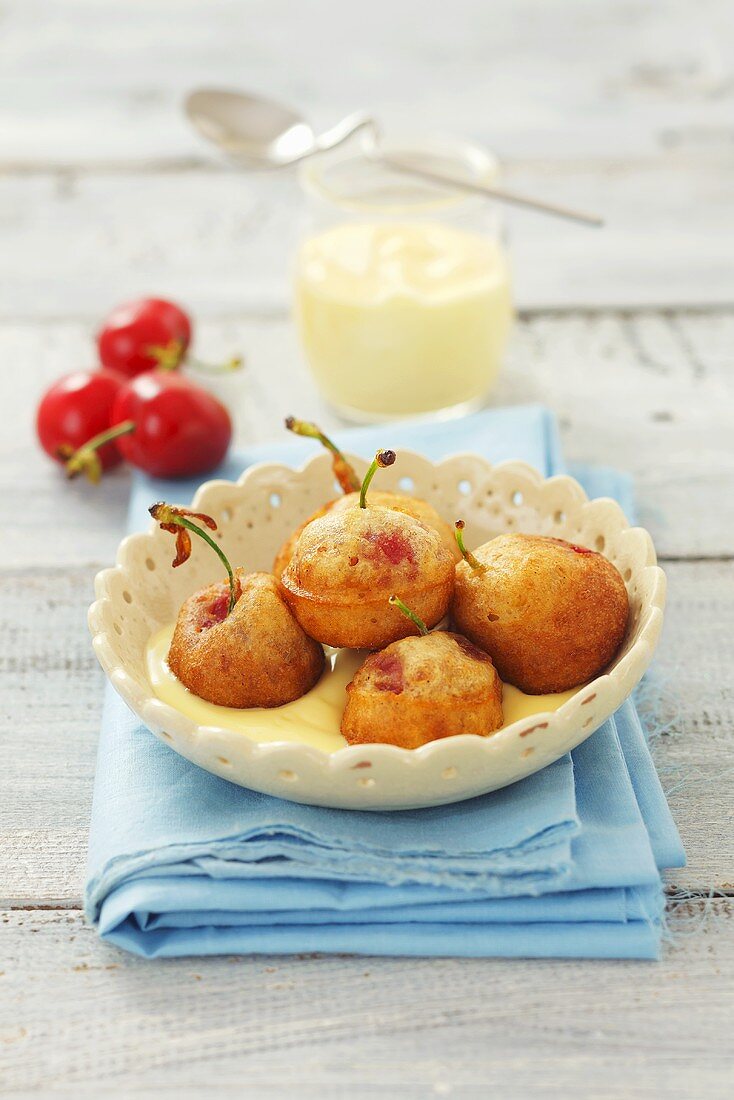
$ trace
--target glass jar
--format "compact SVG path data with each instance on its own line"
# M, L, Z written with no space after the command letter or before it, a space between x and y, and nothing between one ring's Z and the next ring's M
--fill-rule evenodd
M364 422L431 413L461 414L481 405L497 377L512 321L510 284L498 209L489 199L433 184L388 167L364 154L342 152L307 161L301 168L301 182L308 198L307 231L298 250L295 274L295 316L305 356L324 397L345 417ZM497 161L486 151L467 144L431 143L385 151L426 168L489 184L497 179Z

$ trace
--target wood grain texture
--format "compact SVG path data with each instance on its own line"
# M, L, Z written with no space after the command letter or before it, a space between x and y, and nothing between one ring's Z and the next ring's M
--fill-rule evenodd
M306 212L293 174L243 174L226 169L209 171L198 168L137 173L71 169L0 175L0 208L6 212L5 247L0 254L0 317L10 319L101 315L115 302L138 296L146 288L188 303L198 313L286 313L290 303L290 273L299 235L306 225ZM519 192L601 213L608 225L594 230L527 213L507 211L514 294L522 309L612 306L627 307L729 304L734 298L734 276L731 266L734 151L703 163L670 153L651 163L508 163L505 182Z
M641 523L650 529L661 557L717 557L734 554L734 447L730 430L734 413L734 374L730 365L734 341L734 310L571 313L567 315L531 314L518 323L506 366L493 400L499 405L541 401L558 414L567 458L621 465L635 476ZM36 447L32 415L38 395L54 377L95 361L89 324L81 322L37 324L15 322L0 329L0 361L7 366L3 398L7 423L0 439L0 484L8 512L15 518L0 541L0 568L111 562L121 535L129 483L127 474L119 470L96 492L84 482L64 483L57 468ZM200 324L197 337L198 354L214 359L239 350L246 356L246 371L218 382L221 394L234 410L238 440L248 444L283 437L282 420L288 413L317 418L329 429L339 423L318 401L290 324L282 318L237 318ZM44 525L53 530L52 555L49 540L38 536Z
M677 1098L706 1096L712 1100L729 1096L731 1048L728 1009L734 989L731 899L679 904L669 917L674 940L662 963L493 960L403 960L333 957L184 959L150 963L102 945L76 911L0 912L4 973L0 975L0 1088L48 1093L58 1086L84 1096L105 1090L135 1096L241 1095L286 1098L398 1097L413 1100L430 1096L485 1097L492 1092L507 1097Z
M734 469L733 420L734 10L729 0L614 0L589 5L581 0L455 0L448 6L374 0L368 8L327 0L301 6L290 0L154 0L130 7L99 0L3 0L0 11L0 394L0 479L5 519L0 546L0 897L21 909L0 912L0 1094L242 1095L257 1097L508 1097L711 1098L730 1095L733 940L730 899L710 896L734 891L731 824L734 705ZM662 726L654 752L691 860L670 884L671 943L661 964L327 958L180 960L150 964L102 946L79 912L103 680L89 647L84 619L94 571L112 559L123 528L129 476L118 472L95 494L85 484L65 484L34 446L32 417L37 395L55 375L95 362L90 328L112 303L148 291L179 297L197 311L201 355L245 351L249 370L226 383L242 441L273 439L286 412L337 423L315 396L287 320L289 265L302 214L292 176L243 176L227 168L188 127L179 108L185 91L196 85L250 85L299 104L319 127L356 108L372 107L393 132L444 132L476 140L500 153L508 182L520 190L602 212L607 228L596 233L526 214L509 216L517 301L524 311L495 402L543 401L558 413L567 457L626 466L636 478L641 520L652 532L669 574L669 613L649 702Z
M731 263L734 162L734 25L728 0L650 5L641 0L587 6L582 0L495 0L491 10L473 0L438 7L426 21L419 0L375 0L367 18L359 7L327 0L300 6L289 0L212 0L204 10L193 0L154 0L135 16L97 0L14 0L5 4L0 58L6 95L0 107L0 203L5 247L0 252L0 312L2 316L92 315L147 286L189 302L199 312L283 310L288 306L290 258L299 228L300 199L293 175L235 173L190 129L180 107L192 85L251 86L295 102L319 127L356 108L372 108L392 133L453 133L496 149L506 166L506 183L525 193L596 210L608 220L606 230L592 231L528 213L508 212L517 300L523 308L731 303L734 287Z
M190 132L180 113L180 101L189 87L206 84L261 89L301 106L317 125L325 126L350 110L370 108L385 120L473 135L513 158L628 160L675 148L695 159L730 147L732 132L732 12L727 0L670 0L654 6L642 0L589 5L580 0L494 0L490 8L473 0L434 6L428 20L421 0L373 0L368 9L329 0L300 5L284 0L209 0L205 12L196 0L147 0L144 15L98 0L5 0L1 59L8 92L0 116L3 132L2 161L7 165L112 162L135 168L207 155L207 147Z

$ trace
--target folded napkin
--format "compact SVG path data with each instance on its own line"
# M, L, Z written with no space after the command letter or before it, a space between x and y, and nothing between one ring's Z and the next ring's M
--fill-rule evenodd
M683 851L653 766L636 711L631 701L572 754L509 788L452 806L381 814L303 806L239 788L199 769L154 739L108 686L101 733L91 828L86 908L104 938L144 956L322 951L393 955L657 957L663 899L659 868L683 865ZM494 461L521 457L547 474L563 470L555 423L548 412L536 406L487 411L458 421L397 425L344 432L338 438L347 449L367 455L381 445L412 447L438 458L459 451L477 451ZM190 500L197 484L137 478L131 496L129 530L148 526L147 506L155 499ZM233 478L254 460L301 462L315 451L307 440L287 440L232 455L218 475ZM630 482L611 470L573 470L592 495L615 495L629 513L631 507Z

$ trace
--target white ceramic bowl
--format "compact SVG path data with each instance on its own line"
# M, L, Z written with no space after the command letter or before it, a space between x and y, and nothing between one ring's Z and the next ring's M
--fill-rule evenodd
M221 566L206 545L196 545L186 566L172 570L172 538L152 524L148 532L128 536L119 547L116 566L97 574L96 599L88 614L94 649L113 686L146 726L173 749L199 766L237 784L299 802L336 807L378 810L429 806L461 800L508 785L546 766L589 736L621 705L648 667L661 631L666 582L647 531L629 526L618 504L608 498L589 501L578 482L564 475L546 479L524 463L508 462L494 466L474 454L457 455L437 464L414 452L400 451L397 464L379 473L379 488L397 488L432 501L445 519L465 518L469 546L510 530L553 535L602 551L622 572L630 598L631 612L626 639L612 666L557 710L519 721L486 738L466 735L440 740L413 751L381 744L346 747L330 754L297 742L257 743L232 730L198 725L154 696L146 670L146 645L152 633L174 620L182 601L196 589L220 578ZM238 482L210 481L200 487L192 506L217 518L222 545L234 564L267 571L279 546L292 529L327 500L337 495L327 454L320 454L299 469L268 463L249 468ZM367 467L363 459L353 459L359 473Z

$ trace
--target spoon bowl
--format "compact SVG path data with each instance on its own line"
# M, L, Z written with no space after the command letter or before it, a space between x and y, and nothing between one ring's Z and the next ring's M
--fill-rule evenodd
M268 97L249 93L212 89L199 89L189 94L185 102L185 110L191 122L203 137L217 145L240 165L252 169L274 169L290 166L312 155L333 149L361 130L365 139L363 150L365 155L400 172L446 187L533 209L544 213L594 226L604 224L600 218L550 203L427 169L403 157L389 156L381 150L378 124L370 115L360 112L349 115L329 130L317 136L311 126L296 111Z
M352 114L318 138L310 125L294 110L272 99L252 94L212 89L200 89L190 94L185 101L185 110L191 122L203 137L217 145L227 154L248 168L261 169L283 168L295 164L309 156L336 147L358 130L375 126L373 120L363 113Z

